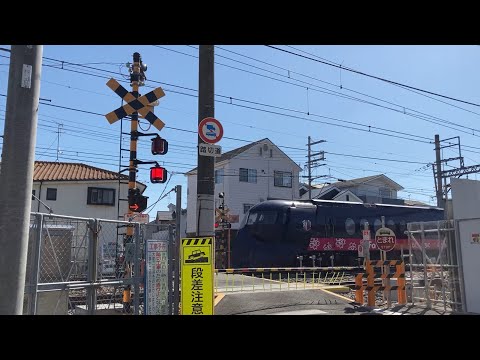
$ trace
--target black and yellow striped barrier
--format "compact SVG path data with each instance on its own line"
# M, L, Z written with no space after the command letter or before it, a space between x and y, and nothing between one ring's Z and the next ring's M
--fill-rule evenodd
M368 306L375 306L375 291L388 291L397 290L398 294L398 304L406 304L406 298L405 265L403 261L399 260L390 260L382 261L371 260L366 262L366 273L358 273L355 277L355 299L357 303L362 304L364 303L364 290L368 290ZM397 278L397 285L393 286L374 285L374 279L389 279L392 278ZM393 273L375 274L373 267L395 266L397 270ZM367 277L367 285L363 284L363 279Z

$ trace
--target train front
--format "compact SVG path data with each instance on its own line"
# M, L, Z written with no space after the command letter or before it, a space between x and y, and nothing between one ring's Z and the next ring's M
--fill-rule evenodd
M286 217L288 206L284 201L275 200L260 203L252 207L245 216L241 224L236 238L232 241L231 248L231 263L234 268L257 267L274 267L279 265L286 256L284 249L281 248L286 232Z

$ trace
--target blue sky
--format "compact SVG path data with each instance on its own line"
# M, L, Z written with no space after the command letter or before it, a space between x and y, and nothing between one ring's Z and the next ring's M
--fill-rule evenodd
M426 94L431 98L394 85L260 45L216 46L215 87L216 98L215 117L223 123L224 137L220 143L223 153L248 143L227 138L255 141L267 137L303 168L306 160L308 135L313 141L324 139L325 143L317 145L313 149L326 151L326 165L314 170L314 175L330 175L329 182L384 173L405 188L398 197L435 204L432 169L424 165L435 160L434 144L397 138L403 133L414 135L416 140L433 141L434 135L439 134L441 139L460 135L462 145L477 147L479 132L467 128L478 129L480 111L478 107ZM160 85L166 94L154 111L167 125L159 134L169 142L169 152L163 156L151 156L147 137L143 140L138 152L138 159L162 161L172 177L168 184L150 184L147 164L139 173L138 179L148 185L149 205L177 184L183 185L182 204L186 207L186 177L182 174L196 166L197 160L198 50L196 45L159 45L55 46L44 46L44 57L56 60L43 59L41 98L52 100L49 104L105 114L120 106L120 99L105 84L110 76L120 78L128 73L124 63L132 62L132 53L139 52L148 66L146 86L139 90L143 94ZM480 103L479 95L480 73L478 69L480 46L389 46L369 45L313 46L277 45L282 49L311 57L315 56L369 74L473 103ZM120 122L110 125L103 116L40 105L36 156L38 160L55 161L57 154L57 128L62 123L59 161L81 162L116 171L118 167ZM0 56L0 94L6 95L8 75L8 53L1 51ZM480 163L480 149L463 147L466 166ZM151 209L151 216L176 200L173 192ZM3 134L6 98L0 95L0 129ZM385 136L344 127L361 127L363 124L391 136ZM419 112L429 120L440 121L453 129L410 116ZM401 160L401 162L366 159L352 156L360 156ZM444 149L444 158L457 156L453 149ZM245 106L276 112L281 114L249 109ZM128 148L128 137L124 136L123 145ZM391 108L369 105L365 101ZM124 152L124 164L128 159L128 153ZM333 126L320 121L341 125ZM356 97L356 101L343 96ZM85 65L75 66L65 62ZM129 90L128 83L121 83Z

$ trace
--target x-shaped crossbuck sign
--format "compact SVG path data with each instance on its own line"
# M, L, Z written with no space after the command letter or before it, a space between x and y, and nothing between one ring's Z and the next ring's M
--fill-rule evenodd
M157 117L153 112L149 110L148 105L166 95L160 87L144 95L137 98L130 92L129 92L113 78L107 82L107 86L113 90L118 95L127 103L121 107L105 115L110 124L112 124L121 118L125 117L136 111L139 113L159 131L165 126L164 122Z

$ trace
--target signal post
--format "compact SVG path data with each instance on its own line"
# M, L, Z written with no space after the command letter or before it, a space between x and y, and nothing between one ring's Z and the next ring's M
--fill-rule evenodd
M137 141L140 136L155 136L152 140L152 155L163 155L167 153L168 149L168 142L160 137L157 133L140 133L138 130L139 114L159 131L166 125L153 112L153 106L159 99L165 95L161 87L157 88L141 97L139 93L139 87L143 85L146 79L144 71L147 71L147 66L142 61L139 52L133 53L133 65L127 64L130 72L130 84L133 90L129 92L113 78L107 82L107 86L109 87L127 103L121 107L105 115L110 124L130 115L131 124L130 137L130 148L129 167L121 171L128 170L129 174L128 189L128 216L131 220L135 217L134 213L139 213L144 211L147 207L147 202L148 198L142 195L136 185L136 178L137 168L139 164L156 164L150 170L150 181L153 183L165 183L167 179L167 170L159 165L156 161L141 161L137 159ZM131 263L127 257L129 248L133 242L134 230L133 225L128 225L126 235L124 239L124 254L125 270L124 277L129 279L132 275L132 270ZM123 301L124 312L129 313L131 301L131 285L126 285L123 292L122 303Z

